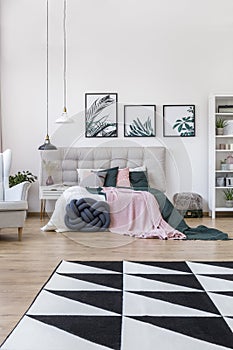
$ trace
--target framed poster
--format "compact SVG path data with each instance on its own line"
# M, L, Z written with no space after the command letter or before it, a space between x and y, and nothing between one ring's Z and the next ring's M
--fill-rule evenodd
M86 93L85 96L85 133L86 137L117 137L117 106L118 98L117 93Z
M163 136L172 137L191 137L195 136L195 105L163 105Z
M155 119L156 105L124 105L124 137L155 137Z

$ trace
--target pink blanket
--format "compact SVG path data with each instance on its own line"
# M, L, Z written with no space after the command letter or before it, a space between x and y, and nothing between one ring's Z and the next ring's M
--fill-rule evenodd
M107 197L107 201L110 206L110 216L111 218L110 231L116 233L124 234L141 238L179 239L185 239L186 237L184 234L174 229L162 218L157 200L155 198L151 193L144 191L135 191L128 189L109 187L105 187L104 191Z

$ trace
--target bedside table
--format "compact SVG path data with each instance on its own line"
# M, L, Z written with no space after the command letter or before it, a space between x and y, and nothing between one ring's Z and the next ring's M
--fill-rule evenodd
M41 202L40 211L40 220L42 220L44 216L46 205L46 200L52 200L56 201L67 188L69 188L69 186L65 186L60 184L53 184L55 185L47 186L40 186L39 189L39 197Z

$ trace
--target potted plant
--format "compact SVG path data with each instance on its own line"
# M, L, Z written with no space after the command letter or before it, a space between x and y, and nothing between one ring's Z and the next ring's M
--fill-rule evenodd
M220 160L220 170L228 170L228 164L226 163L226 159L222 160Z
M31 183L36 181L37 180L37 176L33 175L31 172L27 171L21 171L23 172L18 172L18 173L14 175L10 175L9 178L9 187L12 187L16 185L25 181L27 181Z
M216 120L216 134L219 135L223 135L224 129L224 127L226 127L228 123L227 120L223 119L222 117L218 117Z
M224 191L226 202L226 207L233 207L233 188L229 188Z

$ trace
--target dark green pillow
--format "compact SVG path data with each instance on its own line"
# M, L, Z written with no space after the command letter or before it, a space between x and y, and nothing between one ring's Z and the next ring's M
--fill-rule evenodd
M98 171L98 173L105 172L107 173L105 178L104 185L106 187L114 187L116 186L117 178L118 171L119 167L115 167L113 168L106 169L104 170Z
M147 188L149 187L147 177L147 172L145 171L131 171L129 174L130 182L132 187L135 188L139 188L137 187L143 188Z

